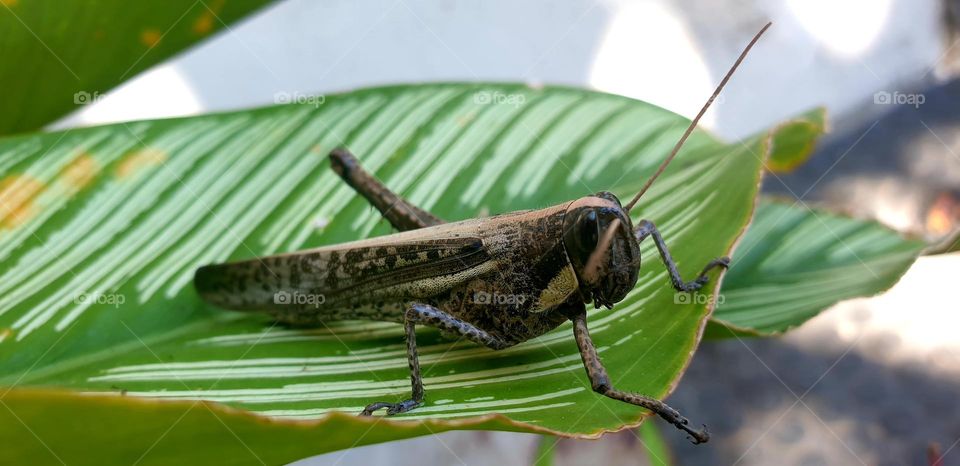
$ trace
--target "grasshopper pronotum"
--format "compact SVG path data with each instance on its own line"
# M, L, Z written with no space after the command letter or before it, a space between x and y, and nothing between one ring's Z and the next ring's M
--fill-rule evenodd
M345 149L335 149L330 155L333 170L370 202L400 233L359 241L239 262L204 266L196 271L195 285L201 297L214 305L235 310L265 311L281 322L309 325L336 320L357 319L392 321L404 324L412 387L412 398L399 402L375 402L364 408L362 416L386 407L388 416L409 411L424 403L424 392L419 366L414 325L429 325L498 351L548 332L569 319L593 390L607 397L644 407L691 435L694 444L710 439L705 425L701 431L688 426L688 420L659 399L614 389L592 342L586 322L586 303L610 308L635 287L641 262L639 242L651 236L677 290L694 292L708 282L708 271L729 265L729 258L711 260L693 281L683 281L661 235L651 221L643 220L634 228L628 212L673 159L693 129L761 35L770 26L769 22L751 40L667 157L626 207L611 193L603 192L535 211L524 211L447 223L397 196L359 166L358 161ZM292 301L284 298L292 293L323 298Z

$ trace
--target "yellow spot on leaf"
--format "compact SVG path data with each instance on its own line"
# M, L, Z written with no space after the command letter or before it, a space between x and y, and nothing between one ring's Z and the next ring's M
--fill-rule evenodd
M196 34L201 35L205 35L209 33L212 29L214 20L213 15L207 12L196 20L193 25L193 30Z
M92 156L86 153L83 153L78 156L66 166L63 172L62 179L71 191L79 191L89 184L99 170L99 166Z
M143 44L151 48L157 45L160 41L162 37L162 33L158 30L154 29L147 29L141 32L140 39Z
M44 190L44 185L39 181L26 175L12 175L0 180L0 229L12 229L22 224L36 214L35 199Z
M163 151L153 148L145 148L138 151L130 153L123 158L115 169L116 176L120 178L126 178L144 169L162 164L167 160L167 154Z
M0 342L1 342L13 336L14 335L14 331L10 328L2 328L4 329L0 329Z
M456 119L456 123L461 127L465 127L471 123L477 116L476 112L470 112L461 116Z
M0 4L2 4L5 6L9 7L13 7L17 5L19 0L0 0Z
M217 0L209 3L200 16L193 22L193 31L198 35L204 35L208 34L213 30L218 13L222 10L224 4L224 0Z

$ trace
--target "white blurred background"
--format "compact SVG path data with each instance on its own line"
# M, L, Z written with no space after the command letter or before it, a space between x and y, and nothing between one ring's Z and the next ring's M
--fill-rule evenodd
M103 100L54 125L60 127L191 114L273 104L277 92L312 94L337 92L375 85L430 81L515 81L582 86L648 101L692 117L750 37L769 19L776 23L753 52L705 123L727 137L741 137L813 106L826 105L837 115L859 106L876 91L896 89L932 78L942 63L944 49L940 2L927 0L614 1L496 1L332 0L287 0L231 28L193 50L147 72L110 93Z

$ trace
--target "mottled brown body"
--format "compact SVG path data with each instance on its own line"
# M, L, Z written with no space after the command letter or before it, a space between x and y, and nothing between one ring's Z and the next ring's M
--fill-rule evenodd
M520 212L439 225L362 241L239 262L206 266L197 271L196 286L205 300L227 309L267 311L283 322L308 326L336 320L357 319L403 322L405 309L413 302L431 305L513 344L538 336L556 327L569 317L557 311L560 304L573 297L579 300L577 279L563 246L562 227L569 202L540 210Z

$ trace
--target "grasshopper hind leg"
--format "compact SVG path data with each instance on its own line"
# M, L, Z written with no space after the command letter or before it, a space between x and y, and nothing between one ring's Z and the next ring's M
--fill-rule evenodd
M419 364L415 331L415 324L421 324L430 326L445 332L450 332L492 349L497 350L512 346L512 344L453 316L435 307L423 304L415 303L405 313L404 325L407 347L407 355L410 372L412 392L411 398L397 403L385 402L375 402L366 406L360 415L367 416L378 410L386 408L386 415L392 415L407 412L423 404L424 398L424 388Z
M410 203L385 187L381 182L361 167L358 160L346 148L337 148L330 153L331 167L343 180L365 198L396 228L401 231L407 231L441 224L445 222L430 213Z
M614 388L606 371L601 362L588 330L586 320L586 313L582 311L572 317L575 338L584 365L593 390L604 396L648 409L679 429L689 434L689 439L695 444L707 442L711 438L705 424L701 430L690 427L688 420L675 409L660 400L637 393L622 391Z

